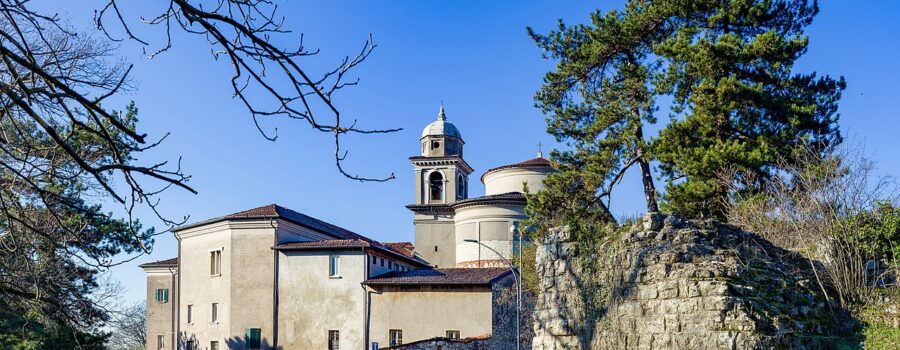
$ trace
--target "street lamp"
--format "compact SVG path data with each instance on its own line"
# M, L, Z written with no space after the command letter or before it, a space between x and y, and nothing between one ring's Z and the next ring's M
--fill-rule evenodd
M495 253L510 269L515 279L517 290L516 317L516 349L521 350L520 343L520 325L521 293L522 289L521 282L521 277L518 273L513 264L497 251L477 240L471 239L464 239L463 242L475 243L480 245Z

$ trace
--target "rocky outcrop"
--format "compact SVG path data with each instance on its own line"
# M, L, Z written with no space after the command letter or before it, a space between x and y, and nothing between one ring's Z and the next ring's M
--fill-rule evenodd
M538 243L536 260L540 283L535 314L534 349L738 349L811 348L830 343L831 310L818 294L813 277L808 272L809 262L766 241L756 235L713 221L691 222L654 213L637 222L629 229L614 233L598 234L595 242L583 238L577 240L565 229L554 230Z

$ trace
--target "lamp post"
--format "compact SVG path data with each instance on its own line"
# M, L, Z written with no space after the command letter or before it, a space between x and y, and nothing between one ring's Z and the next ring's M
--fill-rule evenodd
M477 240L471 239L465 239L462 241L466 242L475 243L480 245L495 253L510 269L515 279L517 290L516 315L516 349L521 350L520 345L520 320L521 298L521 277L511 262L505 258L499 252Z

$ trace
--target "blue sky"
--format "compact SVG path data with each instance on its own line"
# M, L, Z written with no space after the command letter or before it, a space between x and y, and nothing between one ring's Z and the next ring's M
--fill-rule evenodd
M290 29L304 33L307 47L321 49L321 55L307 61L307 70L321 73L345 55L356 53L370 32L379 46L357 72L361 85L348 89L336 100L344 114L358 118L362 127L401 127L405 130L389 135L356 136L345 143L351 152L345 165L355 172L373 176L396 173L397 179L383 184L360 183L343 178L334 169L330 138L297 121L277 120L264 123L264 128L279 128L278 142L267 141L259 134L240 102L231 98L228 82L231 73L225 61L214 61L203 38L177 34L172 50L149 61L135 44L124 44L119 52L134 63L135 92L118 97L121 104L133 99L140 109L141 129L153 136L171 132L165 143L142 158L147 162L182 157L184 169L193 177L190 184L200 192L196 195L174 189L163 197L163 211L174 218L189 214L192 222L270 203L277 203L383 241L412 241L412 214L403 206L413 201L412 168L407 158L418 153L421 129L434 119L443 99L449 120L458 126L466 142L466 160L475 168L470 195L484 193L478 178L487 168L532 158L539 142L551 146L554 140L545 133L544 115L534 108L532 97L552 63L541 58L541 53L526 35L526 25L544 33L554 27L558 17L570 23L586 21L591 10L621 8L623 1L508 1L282 1L281 10ZM886 1L828 1L821 3L821 13L808 31L811 41L808 54L800 60L797 71L846 76L849 85L840 104L841 126L849 141L861 144L885 174L900 174L897 136L900 125L896 104L900 99L900 65L900 2ZM152 254L112 270L127 289L126 299L137 301L144 299L144 277L137 264L176 256L176 242L170 234L158 238ZM643 208L638 178L633 173L616 192L612 210L619 216L638 214ZM91 14L81 1L48 6L78 6L57 9L77 27L88 28ZM153 2L124 2L123 11L136 23L136 17L153 15ZM135 23L137 31L146 35L149 29ZM298 36L277 41L288 46ZM161 46L160 35L147 36ZM148 224L159 224L150 216L143 216Z

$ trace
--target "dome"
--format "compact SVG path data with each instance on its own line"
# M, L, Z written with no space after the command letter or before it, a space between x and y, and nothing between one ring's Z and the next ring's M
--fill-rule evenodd
M443 106L441 106L437 120L431 123L424 128L422 134L422 138L429 136L448 136L462 139L461 135L455 125L446 121L446 118Z

